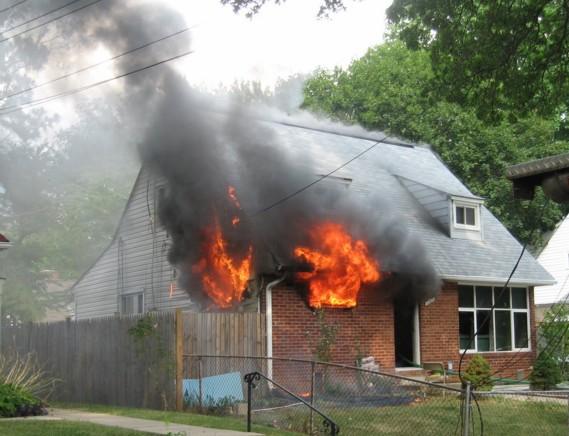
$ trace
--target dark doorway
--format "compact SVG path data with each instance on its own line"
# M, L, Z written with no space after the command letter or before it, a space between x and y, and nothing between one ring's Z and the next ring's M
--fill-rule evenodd
M394 300L394 324L395 346L395 351L396 367L407 367L414 366L414 333L415 311L415 304L404 300Z

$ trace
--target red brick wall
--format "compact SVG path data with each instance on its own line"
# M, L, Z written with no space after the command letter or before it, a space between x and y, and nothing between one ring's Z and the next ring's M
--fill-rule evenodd
M452 361L454 370L458 370L460 357L459 348L458 299L457 284L445 282L440 293L434 302L428 306L422 305L420 311L421 345L421 361L426 362L433 361L446 363ZM509 352L481 353L489 362L493 370L498 372L497 376L515 377L517 370L523 370L526 375L535 358L535 351L529 352ZM536 350L535 308L533 302L533 288L530 288L530 325L532 350ZM466 354L462 366L464 371L473 354Z
M324 309L326 323L338 325L337 339L332 351L333 361L346 364L353 365L358 355L373 356L383 369L391 369L395 367L394 344L393 308L392 301L376 290L364 290L360 293L358 307L351 309ZM273 291L273 357L281 357L311 359L315 358L315 349L319 334L318 321L315 312L309 308L297 290L276 287ZM421 360L425 362L453 362L453 368L457 371L459 359L458 298L456 283L445 282L435 301L427 306L420 304ZM532 351L523 353L510 352L492 353L483 353L484 357L489 361L494 371L500 371L499 375L514 377L517 369L527 370L532 364L536 354ZM533 289L530 289L530 318L532 350L535 350L535 316L533 302ZM463 368L465 368L472 355L468 354L464 359Z
M352 309L324 309L325 323L338 325L336 342L332 349L333 361L354 366L358 351L365 356L374 356L382 368L394 368L394 358L393 304L379 292L370 290L363 290L359 297L359 305ZM273 308L273 357L291 357L309 359L314 359L316 345L319 335L318 321L315 312L309 308L299 293L294 289L278 288L272 292Z

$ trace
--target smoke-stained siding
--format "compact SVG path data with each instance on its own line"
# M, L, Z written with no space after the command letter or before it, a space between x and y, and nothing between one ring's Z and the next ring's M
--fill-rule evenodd
M170 284L175 281L173 269L167 259L169 237L157 221L156 209L158 189L164 185L164 181L149 174L146 169L142 169L136 181L115 235L111 244L93 266L73 287L76 307L76 319L82 319L113 315L120 311L120 295L129 293L144 292L144 301L145 311L154 310L167 310L179 307L188 307L191 303L185 291L176 288L170 298Z

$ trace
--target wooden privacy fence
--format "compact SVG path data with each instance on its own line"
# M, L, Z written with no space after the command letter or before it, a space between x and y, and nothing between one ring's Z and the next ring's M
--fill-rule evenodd
M193 354L229 354L263 356L265 352L265 319L263 314L253 313L195 313L178 311L174 312L151 313L143 315L118 316L86 320L4 326L2 330L2 353L6 355L34 353L39 363L51 377L58 379L52 398L59 401L115 405L119 406L170 409L175 405L181 410L181 391L183 375L184 355Z

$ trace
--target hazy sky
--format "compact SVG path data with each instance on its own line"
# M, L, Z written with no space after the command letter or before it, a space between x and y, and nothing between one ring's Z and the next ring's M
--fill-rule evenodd
M220 0L194 0L190 1L172 0L129 0L134 13L143 4L156 4L156 8L166 4L181 13L188 26L195 26L192 31L190 47L195 52L187 57L168 63L182 73L190 83L212 89L222 84L229 85L236 81L259 81L266 87L270 87L280 78L286 78L297 73L309 73L319 67L345 66L365 53L367 49L381 42L385 31L385 11L392 0L346 0L347 10L332 14L329 18L319 19L316 15L323 0L288 0L280 5L273 4L273 0L269 0L258 15L249 20L242 14L235 14L229 6L222 6ZM117 54L112 47L101 45L90 51L65 49L65 38L53 41L50 61L37 75L37 81L42 82ZM117 71L113 63L107 63L99 67L74 76L63 82L41 88L34 92L34 99L48 96L65 89L77 88L115 75ZM61 127L72 124L75 119L75 95L53 101L43 106L49 111L62 115ZM117 80L80 94L89 98L105 98L114 93L127 92L124 80ZM175 46L174 41L166 41L164 47L164 58L183 50L168 53L168 46ZM163 35L179 30L178 26L171 29L164 29ZM154 59L144 59L144 55L136 54L143 64Z
M230 7L222 6L218 0L208 0L185 2L170 0L171 5L182 12L187 22L198 26L193 33L193 47L196 53L180 63L190 81L215 87L219 82L230 83L236 80L256 80L270 86L280 77L285 78L295 73L307 73L320 66L330 68L336 65L346 66L351 60L364 54L368 48L381 42L385 31L385 10L391 4L391 0L379 0L347 1L348 10L334 14L327 19L318 19L316 15L322 0L288 0L282 5L267 4L253 20L233 13Z

